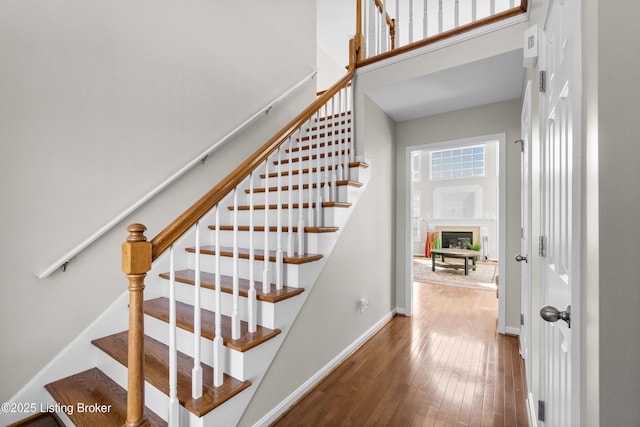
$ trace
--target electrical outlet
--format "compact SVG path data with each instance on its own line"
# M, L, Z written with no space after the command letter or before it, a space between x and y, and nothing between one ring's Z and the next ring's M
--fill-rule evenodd
M360 313L362 314L368 307L370 303L370 297L368 298L362 298L360 301Z

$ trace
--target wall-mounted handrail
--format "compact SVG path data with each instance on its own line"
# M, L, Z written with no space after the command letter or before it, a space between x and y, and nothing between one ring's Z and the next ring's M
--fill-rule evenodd
M308 80L317 74L317 70L310 73L298 82L260 109L254 114L204 151L149 192L106 224L59 258L45 269L36 275L39 279L44 279L58 269L65 266L74 257L131 214L199 163L201 163L213 152L245 128L263 114L268 113L272 108L276 104L285 98Z

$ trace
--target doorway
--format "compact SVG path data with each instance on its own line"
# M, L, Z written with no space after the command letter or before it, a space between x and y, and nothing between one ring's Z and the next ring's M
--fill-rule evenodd
M472 249L478 249L480 261L491 261L497 263L495 275L504 277L505 217L506 208L505 195L505 170L505 134L493 134L407 147L406 152L407 159L406 186L408 206L406 222L409 226L406 253L411 255L407 260L406 267L408 280L405 294L408 298L409 316L413 310L414 255L422 256L423 262L431 267L431 259L425 258L429 245L426 241L436 235L442 248L442 233L447 232L446 237L466 235L461 244L473 245ZM498 279L498 332L505 333L505 310L504 285Z

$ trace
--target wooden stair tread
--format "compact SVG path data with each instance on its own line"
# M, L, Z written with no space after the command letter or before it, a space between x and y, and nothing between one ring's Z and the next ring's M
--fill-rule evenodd
M24 419L12 424L11 424L6 427L64 427L64 425L56 413L48 412L42 412Z
M338 231L339 227L328 227L304 227L304 232L307 233L317 234L318 233L327 233L334 232ZM233 231L234 226L230 225L221 225L220 228L221 231ZM238 225L238 231L249 231L251 226L244 225ZM254 226L254 231L259 232L264 232L266 227L262 226ZM269 226L269 232L277 232L277 226ZM290 227L286 226L282 226L281 229L282 232L288 232ZM292 228L292 232L297 233L299 227L295 226ZM212 230L216 230L216 226L211 224L208 228Z
M336 186L341 186L362 187L363 184L359 182L351 180L336 180ZM266 188L261 187L259 188L254 188L253 191L255 193L262 193L266 192ZM278 187L276 186L269 187L269 192L278 192ZM281 188L282 191L288 191L290 186L286 185L282 185ZM300 189L299 184L294 184L291 188L295 191ZM309 190L309 184L303 184L303 190ZM250 194L252 190L248 189L244 189L246 194ZM317 183L313 183L311 188L317 189ZM321 188L325 186L325 183L321 183ZM331 186L330 182L328 185Z
M349 163L349 168L368 168L368 164L364 162L355 161ZM280 172L275 172L269 173L269 178L275 178L279 175L284 176L288 176L288 171L282 171ZM303 174L308 174L310 170L309 168L303 168L302 171ZM298 175L300 171L296 170L292 170L292 175ZM318 169L315 167L311 168L311 172L315 173ZM263 179L267 176L264 174L260 174L260 178ZM332 170L334 166L328 165L327 169ZM325 170L325 166L321 166L320 169L321 172Z
M271 290L268 294L263 293L261 282L256 281L255 286L257 299L266 302L275 303L300 294L304 292L304 288L296 288L284 286L281 290L276 289L276 284L270 284ZM195 281L196 271L191 269L175 271L175 278L178 282L195 285ZM215 290L215 273L201 272L201 287L208 289ZM231 276L221 275L221 291L230 294L233 292L233 279ZM250 284L249 280L241 278L239 280L239 292L240 296L247 297ZM159 277L169 280L169 273L162 273Z
M222 323L221 328L224 345L232 349L242 352L247 351L265 342L282 332L278 328L274 330L257 325L257 331L251 334L248 330L248 326L247 322L241 321L241 335L239 339L235 340L231 339L231 318L227 316L222 316ZM144 313L165 322L169 323L169 299L163 297L144 301ZM192 333L194 330L194 309L191 305L178 301L176 304L176 320L177 326ZM201 333L202 337L213 340L215 333L215 312L203 309L201 311L202 320Z
M191 412L200 417L206 414L251 385L250 381L240 381L225 374L223 384L219 387L213 386L213 368L203 364L203 395L198 399L193 399L191 393L191 376L194 359L178 351L177 362L178 385L177 392L179 403ZM146 335L144 339L145 357L145 380L169 396L169 348L164 344ZM92 341L92 343L124 366L128 366L128 330Z
M65 412L75 425L82 426L103 426L107 427L124 425L126 421L127 392L104 373L97 368L93 368L45 385L46 389L59 404L70 407L74 410ZM166 422L147 408L145 412L148 420L152 426L167 426ZM100 408L105 410L92 412L77 410L80 404L87 406L96 404L105 406Z
M334 207L339 208L349 208L352 204L348 202L332 202L328 201L326 202L322 202L322 207L326 208L330 208ZM240 205L236 207L241 211L246 210L250 210L250 205ZM263 204L259 205L254 205L253 208L255 210L265 210L266 205ZM269 210L276 210L279 206L276 204L269 204ZM280 205L283 210L289 208L289 204L285 203ZM308 209L310 205L307 201L302 205L303 209ZM292 205L293 209L299 209L299 203L293 203ZM234 206L229 206L228 208L230 211L234 210ZM314 201L311 206L315 208L316 204Z
M291 257L284 255L283 262L289 264L302 264L319 260L324 256L320 254L309 254L297 255L297 254ZM201 254L210 255L216 255L215 246L201 246ZM220 251L220 255L226 257L233 257L233 248L222 246ZM249 249L245 248L238 248L238 257L244 259L249 259ZM254 256L255 260L263 261L265 259L264 250L256 249L254 251ZM276 262L276 251L269 251L269 262ZM186 249L188 252L195 253L195 248L191 247Z

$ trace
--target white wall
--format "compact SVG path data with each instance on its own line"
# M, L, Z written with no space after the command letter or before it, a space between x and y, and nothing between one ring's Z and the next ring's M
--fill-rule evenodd
M0 3L0 174L2 206L0 213L0 269L4 272L0 289L0 340L2 344L0 400L7 400L126 289L127 283L120 270L120 244L126 237L126 226L134 221L147 224L150 239L314 99L316 82L310 82L209 159L73 260L66 273L58 272L41 281L35 275L266 104L316 68L315 45L315 2L283 1L213 2L199 1L183 3L169 1L9 0Z

